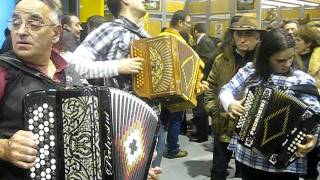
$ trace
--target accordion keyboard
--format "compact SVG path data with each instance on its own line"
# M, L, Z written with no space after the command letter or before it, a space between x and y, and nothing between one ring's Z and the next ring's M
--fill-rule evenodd
M30 173L29 175L30 179L39 180L51 180L49 179L56 180L56 175L55 171L57 167L56 166L56 161L55 146L56 146L55 142L55 138L54 126L55 120L54 107L50 106L46 103L41 104L35 104L31 107L28 108L27 116L29 117L28 123L28 129L34 133L37 138L36 143L37 141L38 147L38 153L35 166L30 169Z

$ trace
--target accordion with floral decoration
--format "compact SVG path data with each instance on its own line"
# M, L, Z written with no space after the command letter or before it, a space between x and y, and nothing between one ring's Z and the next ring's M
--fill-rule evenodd
M140 57L144 59L142 71L133 77L133 90L138 96L153 99L158 99L172 111L178 111L190 108L196 107L196 92L200 86L202 76L202 71L204 68L204 63L190 46L174 37L174 36L165 35L152 38L143 39L134 41L131 47L131 57Z
M26 175L26 179L38 180L47 179L57 180L72 179L109 180L137 180L146 179L153 154L158 126L158 118L154 111L145 103L136 97L128 93L116 89L99 87L88 87L90 88L62 90L35 91L26 95L24 99L24 116L26 129L31 131L37 136L38 152L35 166L28 171Z
M249 89L244 102L245 111L238 120L235 130L238 136L238 142L251 149L252 148L263 154L270 163L275 166L281 168L286 167L297 159L295 153L297 150L297 144L303 144L306 140L306 135L311 133L313 129L317 126L319 117L314 111L298 98L289 94L288 92L267 87L261 86L254 86Z

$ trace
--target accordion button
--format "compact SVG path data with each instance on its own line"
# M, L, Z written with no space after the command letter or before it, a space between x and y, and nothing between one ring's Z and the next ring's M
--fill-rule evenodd
M44 154L40 154L40 159L44 159L45 157L45 155ZM41 162L41 161L40 160L40 162Z
M36 140L36 141L37 146L40 142L39 140Z
M34 110L33 113L34 115L38 115L38 111L36 110Z
M45 165L45 161L43 160L41 160L40 163L42 166Z
M53 163L53 166L56 162L56 160L55 159L51 159L50 161L52 165Z
M39 119L39 117L37 116L35 116L33 117L34 121L38 121Z
M44 129L44 133L45 131L46 133L49 132L49 128L47 127L45 127Z
M41 130L44 129L44 125L42 124L40 124L39 126L39 130L40 128Z
M54 118L49 118L49 123L54 123Z
M28 129L32 131L34 128L34 126L33 125L29 125Z
M50 135L49 139L52 141L55 139L54 135Z
M51 165L51 169L54 171L56 169L56 165Z
M38 111L41 112L43 111L43 108L42 107L38 107Z
M44 151L44 154L47 156L50 154L48 150Z
M33 119L29 119L28 122L29 124L33 124L34 122L34 120Z
M49 121L44 121L44 126L49 126Z
M42 130L40 130L39 133L40 136L43 136L44 135L44 131Z
M46 103L45 103L41 106L46 109L50 106Z
M29 169L31 170L29 171L34 172L35 171L35 167L33 167Z
M49 145L47 144L42 147L46 150L50 149L49 148Z
M53 112L49 112L49 117L54 117L54 113Z
M51 175L49 174L47 174L46 177L47 180L50 180L51 179Z
M40 158L38 156L36 159L37 164L38 163L40 162Z
M50 144L50 146L53 146L51 147L55 146L55 142L51 141Z
M31 178L35 178L36 177L35 173L31 173L30 176Z
M43 118L44 114L43 116L43 113L40 113L38 114L39 118Z
M35 168L39 169L40 167L40 163L36 163Z
M51 169L49 168L47 168L46 171L47 174L51 173Z
M42 154L44 153L44 148L40 148L39 152Z

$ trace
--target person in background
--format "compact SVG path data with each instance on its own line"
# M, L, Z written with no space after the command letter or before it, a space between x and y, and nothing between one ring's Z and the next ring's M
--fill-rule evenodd
M292 36L286 31L282 29L275 29L263 34L259 51L255 62L250 62L238 71L236 75L225 85L221 89L219 96L222 105L226 112L233 118L239 117L244 111L243 103L244 101L244 97L250 86L257 85L270 86L270 84L280 89L289 88L294 85L308 85L315 86L315 80L309 75L299 70L295 69L293 63L295 55L295 44ZM316 146L318 133L320 131L316 131L316 133L306 135L306 144L297 144L298 148L295 155L300 158L285 168L280 168L270 165L267 158L251 149L246 148L246 147L238 142L238 136L234 134L228 148L235 152L235 157L239 164L242 179L250 180L265 179L283 179L298 180L300 174L306 174L306 160L305 156ZM298 95L300 99L316 112L320 112L320 105L316 96L302 93ZM294 96L296 95L294 91L289 91L287 92Z
M90 33L75 51L76 56L92 62L97 61L106 61L114 63L112 67L117 68L121 59L125 59L129 57L130 46L133 41L143 38L147 38L151 36L139 24L139 20L147 13L144 4L144 0L125 0L121 1L117 0L108 0L106 3L109 9L115 18L113 22L104 23ZM112 78L103 79L103 85L118 88L130 92L132 91L131 75L137 73L141 70L143 58L134 58L131 60L134 60L131 65L131 69L135 68L136 71L131 71L127 73L128 75L119 74L119 75ZM153 102L147 101L158 113L159 111L157 102L151 101ZM154 171L155 167L149 170L154 173L152 178L158 178L160 171Z
M97 15L93 15L95 16L90 16L87 20L87 34L91 33L93 30L97 28L102 24L108 21L107 20L105 17Z
M204 62L205 64L203 80L206 80L209 73L211 69L213 62L213 58L215 51L216 48L213 41L212 40L206 33L206 28L204 23L196 23L192 31L193 36L196 41L196 45L195 50L199 56ZM209 128L208 116L205 110L204 105L205 105L204 100L204 94L203 94L197 97L197 105L193 110L193 117L192 122L195 124L196 128L196 132L193 137L191 135L190 141L201 142L207 141L208 140Z
M218 47L216 57L215 59L207 80L209 84L209 89L205 96L205 107L209 116L211 116L214 141L213 159L213 163L211 171L211 180L225 180L227 176L227 168L233 152L228 149L227 148L231 139L235 125L235 122L223 109L218 98L220 89L237 73L239 69L245 66L249 62L253 61L257 50L257 46L260 41L260 34L265 31L259 28L258 22L255 18L247 16L243 16L239 17L235 17L232 22L222 44ZM238 168L236 168L238 173Z
M76 15L72 14L66 14L61 17L61 24L64 30L66 30L72 33L78 42L80 42L80 36L82 29L79 18Z
M283 25L283 29L285 29L289 34L293 34L295 30L296 31L297 31L299 27L299 26L298 22L291 20L286 20L288 21L284 21Z
M167 119L162 121L166 122L168 123L163 125L167 128L168 132L167 137L167 150L164 154L164 156L171 159L174 158L179 158L184 157L188 155L188 151L180 149L179 140L179 136L182 122L184 117L185 111L174 112L170 112L169 110L164 107L161 111L161 113L166 113L166 115L161 117L166 117ZM170 27L166 28L160 35L168 35L173 36L182 42L186 44L189 44L181 34L182 33L186 34L190 32L191 26L191 16L184 11L182 10L177 10L173 15L170 22Z
M0 50L0 54L4 53L10 50L12 50L12 42L10 32L11 31L7 28L6 28L4 33L5 35L5 39Z
M295 62L298 68L312 76L316 81L316 85L319 91L320 87L320 61L319 63L320 55L320 32L318 28L313 26L312 23L310 23L294 32L293 35L295 42L295 49L297 56L297 61ZM316 180L319 175L319 173L317 169L319 160L318 154L320 153L319 147L317 147L307 155L308 160L307 163L307 174L302 176L307 180Z

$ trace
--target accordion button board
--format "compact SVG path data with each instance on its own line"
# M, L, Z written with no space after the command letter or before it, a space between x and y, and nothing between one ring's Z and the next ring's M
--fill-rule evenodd
M295 153L298 149L297 144L303 144L306 140L306 134L310 134L314 128L318 123L318 115L300 100L284 91L276 90L268 87L260 86L255 86L250 88L245 98L244 107L245 111L239 118L236 124L235 131L238 136L238 142L246 147L255 151L258 151L264 155L266 159L274 166L282 168L287 166L297 159Z
M159 125L157 116L153 109L140 99L130 94L120 90L102 87L91 87L78 89L37 91L31 92L24 97L24 117L26 129L32 131L35 135L37 139L38 150L35 166L30 169L26 174L26 179L31 180L63 180L67 179L96 180L139 180L146 179L151 161L155 145L158 126Z

